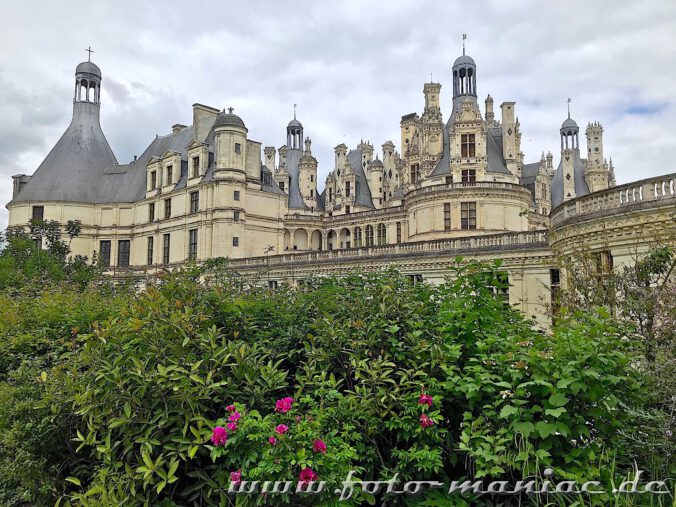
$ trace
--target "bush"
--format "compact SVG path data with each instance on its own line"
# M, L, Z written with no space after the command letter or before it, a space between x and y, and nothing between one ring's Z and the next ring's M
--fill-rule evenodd
M47 382L74 387L69 403L61 405L59 418L80 417L75 444L91 461L67 479L75 485L64 501L84 504L204 505L235 501L228 485L241 474L241 480L298 480L305 468L329 484L329 495L313 497L253 495L237 497L238 504L332 502L334 488L354 469L355 477L386 480L398 473L400 482L412 479L456 480L465 477L519 478L552 466L557 477L581 480L600 479L610 452L620 468L633 457L617 445L619 432L646 396L640 377L630 364L638 349L609 316L602 313L573 314L550 335L539 333L499 296L503 282L499 265L471 264L456 268L451 281L439 287L413 283L393 272L309 281L303 288L272 291L219 282L200 284L197 269L168 277L131 300L122 311L102 322L84 339L81 350ZM277 400L294 398L290 412L275 411ZM213 436L217 425L228 431L227 443ZM317 440L326 444L326 453L313 451ZM290 428L282 436L274 433L279 423ZM241 418L229 421L233 403ZM361 494L359 501L376 501L369 494Z

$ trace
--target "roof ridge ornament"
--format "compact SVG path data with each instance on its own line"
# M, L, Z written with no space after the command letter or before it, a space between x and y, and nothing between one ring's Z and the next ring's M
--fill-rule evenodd
M91 53L95 52L93 51L95 50L91 50L91 46L88 46L88 48L84 50L87 52L88 52L88 62L91 62Z
M570 97L567 99L568 115L569 120L571 116L570 115L570 104L572 99Z
M465 33L464 32L462 37L463 43L463 56L465 56L465 41L467 38L467 34Z

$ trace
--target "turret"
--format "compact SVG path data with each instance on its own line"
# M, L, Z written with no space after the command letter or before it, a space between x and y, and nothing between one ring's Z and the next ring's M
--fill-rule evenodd
M299 188L306 206L313 210L317 210L317 159L312 155L311 148L311 140L306 137L304 145L304 151L299 163Z
M502 119L501 123L503 142L503 155L508 169L513 175L517 175L518 171L517 163L519 150L518 121L515 117L515 102L505 102L501 104Z
M489 93L485 101L485 120L488 126L495 126L494 103L493 99Z
M227 114L224 109L217 117L213 125L215 149L215 168L214 179L226 178L241 179L243 182L246 177L246 162L247 136L248 130L241 118L233 113L233 108L229 108Z
M593 192L606 189L609 185L609 169L603 157L603 128L599 122L588 123L586 131L587 149L587 158L585 166L585 176L590 192Z

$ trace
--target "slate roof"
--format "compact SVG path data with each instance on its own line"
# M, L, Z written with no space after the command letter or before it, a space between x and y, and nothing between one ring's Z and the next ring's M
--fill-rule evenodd
M75 102L72 121L62 136L33 175L26 183L12 202L49 200L59 200L88 203L101 202L104 193L101 185L105 168L118 163L101 129L99 121L99 105L87 102Z
M362 164L362 149L356 149L350 151L347 155L347 161L355 173L355 200L354 205L357 206L375 209L367 179Z
M573 175L575 185L576 197L580 197L589 193L589 189L586 181L584 177L584 163L580 156L579 150L572 150L573 155L574 169ZM552 180L551 190L552 204L552 209L560 205L564 201L563 186L563 160L561 160Z
M300 149L293 148L289 148L286 155L286 169L289 176L288 195L289 195L288 204L289 209L307 209L299 187L299 163L303 153Z
M28 180L12 202L39 201L56 201L90 203L108 203L123 202L127 203L144 200L146 191L146 166L151 157L160 157L170 150L181 154L180 178L174 189L186 188L188 172L187 148L194 141L194 127L187 127L165 136L157 136L136 161L128 164L118 164L99 124L99 105L87 102L75 102L72 123L33 175ZM209 145L209 160L202 182L214 181L213 128L205 140ZM260 187L264 192L283 193L273 181L272 185Z

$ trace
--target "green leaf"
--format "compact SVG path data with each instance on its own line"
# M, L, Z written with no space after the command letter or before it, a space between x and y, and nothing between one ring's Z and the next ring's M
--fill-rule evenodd
M549 397L549 403L554 407L561 407L567 404L569 400L568 399L563 393L557 393Z
M534 430L534 426L533 423L529 422L514 422L513 427L514 431L522 434L527 439Z
M167 484L167 482L163 480L157 485L156 490L157 494L159 494L164 488Z
M81 482L78 478L74 477L67 477L65 480L68 482L70 482L78 486L81 486Z
M559 418L562 414L566 412L566 408L560 407L562 408L550 409L546 409L545 412L546 415L550 415L556 417L554 418Z
M131 416L131 407L129 403L130 402L126 402L124 408L124 412L127 418L130 418Z
M511 405L505 405L500 412L500 418L505 418L515 414L518 413L518 408Z
M540 421L535 425L535 429L537 430L541 438L543 439L556 432L556 427L554 424L548 423L544 421Z

